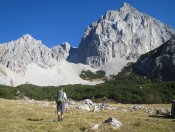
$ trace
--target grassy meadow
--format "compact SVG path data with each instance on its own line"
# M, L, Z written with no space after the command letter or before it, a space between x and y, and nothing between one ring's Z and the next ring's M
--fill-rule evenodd
M113 131L120 132L175 132L175 119L167 118L163 116L159 116L151 117L154 116L147 113L143 110L130 111L129 107L135 104L109 104L116 106L118 110L103 110L99 112L89 112L82 110L76 110L75 107L68 107L65 111L65 117L63 122L58 122L56 113L55 109L55 105L53 101L37 101L36 103L28 102L24 100L12 100L4 99L0 98L0 132L79 132L84 131L89 132L87 131L106 132L115 132ZM115 118L121 122L123 126L121 128L117 129L112 128L109 124L103 123L102 122L110 117ZM170 109L172 104L144 104L145 108L165 108ZM101 123L101 124L97 130L89 130L93 125L98 123ZM124 109L129 111L127 112L121 111Z

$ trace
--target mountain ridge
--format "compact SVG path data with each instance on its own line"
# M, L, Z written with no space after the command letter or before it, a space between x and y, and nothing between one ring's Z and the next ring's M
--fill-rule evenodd
M49 48L42 43L42 41L34 39L30 34L26 34L16 40L1 44L0 45L0 84L13 85L25 84L27 82L32 84L41 85L60 85L80 83L87 84L95 84L103 82L89 82L81 79L79 76L82 70L91 70L95 72L100 69L104 70L106 72L106 76L115 75L129 62L137 60L141 54L143 54L159 46L172 37L175 32L171 27L148 15L140 12L136 9L127 3L124 3L122 7L115 11L109 11L105 14L97 21L93 23L89 26L86 29L78 48L73 48L69 43L65 42L59 45Z
M30 34L26 34L16 40L1 44L0 47L1 52L0 57L1 60L0 63L1 64L14 71L18 71L18 69L22 69L20 70L23 71L25 70L27 65L33 62L34 63L36 63L40 65L51 67L55 65L56 65L56 63L66 58L67 58L68 54L69 54L70 44L66 43L68 42L63 43L60 45L50 48L49 48L43 44L41 40L37 40L33 38Z
M95 67L103 66L109 62L113 59L117 58L130 59L137 59L140 55L149 51L159 46L168 40L175 32L171 27L164 24L159 21L159 20L147 15L148 14L141 13L136 9L130 5L125 2L122 7L118 10L114 11L109 11L105 14L97 21L88 26L85 31L84 35L79 45L78 50L78 54L81 61L83 63L91 65Z

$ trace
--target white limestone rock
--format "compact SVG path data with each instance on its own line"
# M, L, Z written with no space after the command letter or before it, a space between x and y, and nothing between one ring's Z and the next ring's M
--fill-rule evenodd
M137 110L141 110L145 108L143 105L135 105L131 107L132 109Z
M97 108L99 107L95 105L93 111L94 112L100 112L100 108Z
M90 105L84 104L82 105L80 105L75 108L79 110L83 110L90 111L91 110L89 106Z
M35 40L31 35L27 34L18 39L17 40L6 43L0 45L0 63L9 69L16 72L23 72L26 70L26 66L31 63L34 63L41 67L51 67L55 65L56 64L56 60L52 57L52 54L51 49L42 44L42 42L38 40Z
M137 59L140 55L149 51L159 46L165 42L172 37L175 32L171 27L148 15L140 12L130 5L125 2L120 9L116 11L109 11L104 15L97 21L88 26L85 32L80 44L78 48L78 54L80 61L86 64L96 67L105 65L109 62L114 59L121 59L130 60Z
M156 115L165 115L170 116L171 114L171 110L169 109L160 108L156 108Z
M69 43L65 42L66 43L62 43L61 45L56 46L51 49L52 51L52 57L58 61L60 61L67 58L68 57L71 46Z
M93 104L92 100L88 99L84 99L86 100L83 100L82 105L88 105L89 107L93 107L94 106L94 102Z
M92 126L91 129L91 130L95 130L98 129L99 125L100 127L100 124L96 124Z
M6 43L0 44L0 63L9 69L16 72L23 72L26 70L26 66L29 64L34 63L41 67L45 68L48 67L52 67L56 65L56 63L62 61L60 60L65 60L68 55L70 49L70 45L66 42L58 46L56 46L51 49L50 49L44 45L42 43L40 40L35 40L31 35L27 34L16 40Z
M111 117L103 122L108 123L111 125L115 128L120 128L122 125L122 123L116 119L115 118L111 118Z

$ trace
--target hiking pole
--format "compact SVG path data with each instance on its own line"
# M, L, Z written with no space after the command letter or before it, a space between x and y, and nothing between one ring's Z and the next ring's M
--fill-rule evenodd
M55 108L55 116L54 115L55 119L55 123L56 122L56 118L57 114L56 113L57 113Z
M56 115L57 111L56 113L57 109L57 103L56 105L56 109L54 111L55 115L54 116L54 122L56 122Z

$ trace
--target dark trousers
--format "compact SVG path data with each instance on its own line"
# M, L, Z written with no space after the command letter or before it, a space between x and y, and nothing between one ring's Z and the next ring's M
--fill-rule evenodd
M65 103L64 102L62 103L57 103L57 112L61 112L62 116L64 113L65 107Z

